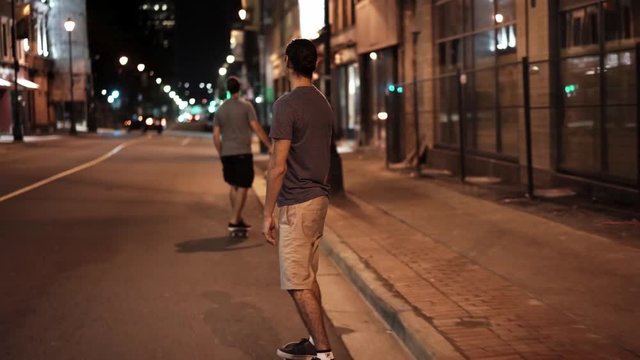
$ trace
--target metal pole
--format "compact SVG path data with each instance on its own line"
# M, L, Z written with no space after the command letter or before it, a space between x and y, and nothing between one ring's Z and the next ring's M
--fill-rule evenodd
M456 78L458 98L458 104L459 122L460 162L460 173L461 181L465 183L466 175L466 149L465 122L466 112L464 108L464 96L463 85L467 81L459 68L456 72Z
M530 65L528 57L523 57L522 61L523 81L524 106L525 124L526 157L527 175L527 194L530 199L534 199L534 178L533 169L532 146L532 135L530 93Z
M12 29L12 50L14 73L14 90L12 96L13 127L12 131L15 142L24 142L23 125L20 117L19 106L19 98L18 77L20 68L17 50L17 31L16 27L17 23L16 18L16 5L15 0L11 0Z
M69 61L70 83L70 102L69 109L71 125L70 130L70 135L77 135L76 124L75 120L74 107L74 82L73 69L72 46L72 42L71 31L68 31L69 55Z
M636 160L637 182L637 186L639 193L637 203L640 207L640 112L638 108L640 105L640 91L636 88L636 145L637 151ZM640 65L636 60L636 84L640 84ZM640 58L640 43L636 43L635 51L636 53L636 59Z
M416 165L415 169L417 178L421 176L420 151L421 144L420 143L420 127L419 123L418 86L417 49L419 32L415 31L413 33L413 82L414 86L413 91L413 101L414 123L415 140L416 152Z
M331 102L331 40L331 31L330 16L329 12L330 8L330 0L325 0L325 9L324 20L325 26L324 49L324 76L325 95L328 101Z
M331 102L331 61L332 57L331 44L331 28L329 12L330 0L324 0L325 9L324 20L325 24L323 41L324 45L324 71L325 95L328 101ZM342 163L340 156L337 150L337 146L335 137L336 135L335 123L334 122L331 146L331 162L329 178L329 183L331 187L331 191L333 195L340 195L344 193L344 185Z

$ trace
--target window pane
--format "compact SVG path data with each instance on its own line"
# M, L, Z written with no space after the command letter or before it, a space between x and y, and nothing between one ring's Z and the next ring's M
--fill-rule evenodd
M496 58L495 57L496 45L495 43L494 30L482 33L481 33L474 36L474 68L480 68L495 65Z
M494 17L494 4L493 0L473 0L474 8L473 14L474 20L474 30L482 29L484 28L491 27L495 24Z
M463 22L459 19L462 13L462 0L453 0L437 6L436 13L437 13L438 29L437 37L440 39L457 35L463 32Z
M581 105L598 105L600 102L600 96L599 89L600 83L598 74L599 70L599 56L585 56L581 57L571 58L562 60L563 88L564 97L566 105L570 106Z
M457 80L456 76L450 76L435 81L436 87L436 120L437 140L439 144L456 145L459 143L459 133L458 122L459 118L458 107L458 97Z
M599 111L597 107L583 107L579 108L566 108L562 134L562 165L567 168L574 170L590 172L596 172L600 170L600 146L598 126L599 116Z
M606 54L605 62L607 71L606 74L606 80L608 99L608 104L623 104L628 105L636 103L636 70L635 72L636 62L634 51L625 51L623 52Z
M509 65L501 66L498 70L498 75L499 87L498 85L500 106L505 107L520 106L523 104L522 81L521 82L522 74L522 65L518 64Z
M563 48L568 48L580 46L594 45L599 43L599 19L597 6L588 6L588 7L566 12L561 17L562 44Z
M495 85L496 77L496 70L493 68L476 72L472 77L473 81L468 84L472 87L470 91L476 90L469 98L474 100L467 106L475 106L474 111L470 108L466 109L471 113L476 115L469 125L469 143L470 147L483 151L490 152L497 152L496 129L496 89Z
M497 0L496 3L497 10L496 14L500 14L504 20L503 22L509 22L515 20L516 16L515 15L515 0Z
M439 74L445 74L455 72L462 64L462 39L457 39L447 42L443 42L438 45L439 59Z
M519 108L506 108L500 109L500 120L501 142L501 146L502 154L517 157L519 154L519 141L518 126Z
M626 107L611 107L607 108L607 118L606 125L608 149L608 162L609 174L624 179L633 180L637 179L638 160L637 153L637 145L636 108L631 106Z
M605 24L606 28L605 35L607 41L629 39L634 37L632 30L634 27L634 6L636 13L640 8L638 1L624 0L607 0L604 7L605 13Z

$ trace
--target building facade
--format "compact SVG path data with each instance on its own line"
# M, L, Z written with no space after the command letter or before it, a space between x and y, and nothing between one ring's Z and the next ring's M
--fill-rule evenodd
M69 117L70 102L69 58L68 35L64 28L64 22L71 17L77 24L72 39L74 53L73 62L75 83L73 108L81 125L86 121L86 100L90 94L90 76L91 70L88 64L88 43L86 35L86 14L84 10L84 1L40 0L17 1L16 14L17 51L19 67L18 80L19 89L18 98L19 114L26 133L48 132L64 126ZM14 80L11 2L2 2L0 9L0 132L11 133L13 114L12 94Z
M626 0L591 1L587 0L528 1L503 0L441 0L415 2L413 11L408 12L407 21L412 17L417 38L417 87L408 75L402 80L418 90L420 131L432 149L429 162L459 173L461 167L460 156L464 151L466 172L472 175L495 176L511 182L526 182L527 150L527 112L531 117L531 145L535 184L542 187L573 185L594 195L604 192L637 193L639 188L638 167L637 65L636 46L640 32L640 3ZM411 98L405 96L405 122L411 122ZM526 82L531 105L527 108L524 97ZM406 76L413 70L407 65Z
M638 164L640 156L638 128L638 42L640 38L640 2L628 0L331 0L330 4L332 80L332 104L337 115L336 136L358 145L384 149L389 163L407 161L428 150L428 164L460 174L495 177L510 183L526 183L530 147L535 187L569 186L595 196L619 196L623 199L637 198L640 183ZM270 102L288 90L282 60L284 48L290 39L300 36L300 1L269 2L265 72ZM319 51L324 59L323 46L319 42Z

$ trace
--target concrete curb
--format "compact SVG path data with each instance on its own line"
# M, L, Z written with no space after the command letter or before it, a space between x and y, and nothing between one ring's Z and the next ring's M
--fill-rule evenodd
M358 256L338 234L331 229L331 224L326 224L324 238L321 244L321 249L336 265L345 276L356 288L370 305L404 344L414 357L419 360L444 359L465 359L434 327L421 317L407 301L392 290L392 285L386 281L373 269L368 266L365 260ZM263 205L266 191L266 180L261 176L256 176L253 188L259 200ZM262 174L259 168L256 174Z
M325 254L334 261L337 266L360 292L367 301L389 326L417 359L465 359L462 355L433 327L422 317L418 315L410 304L392 290L391 284L386 281L360 257L332 230L329 223L325 229L325 235L321 247Z

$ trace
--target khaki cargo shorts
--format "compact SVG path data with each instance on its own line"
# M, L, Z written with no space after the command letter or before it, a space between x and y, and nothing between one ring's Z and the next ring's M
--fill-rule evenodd
M278 208L278 215L279 233L278 244L281 286L282 290L298 290L311 289L316 279L319 258L318 247L323 234L324 227L329 201L325 195L303 203Z

